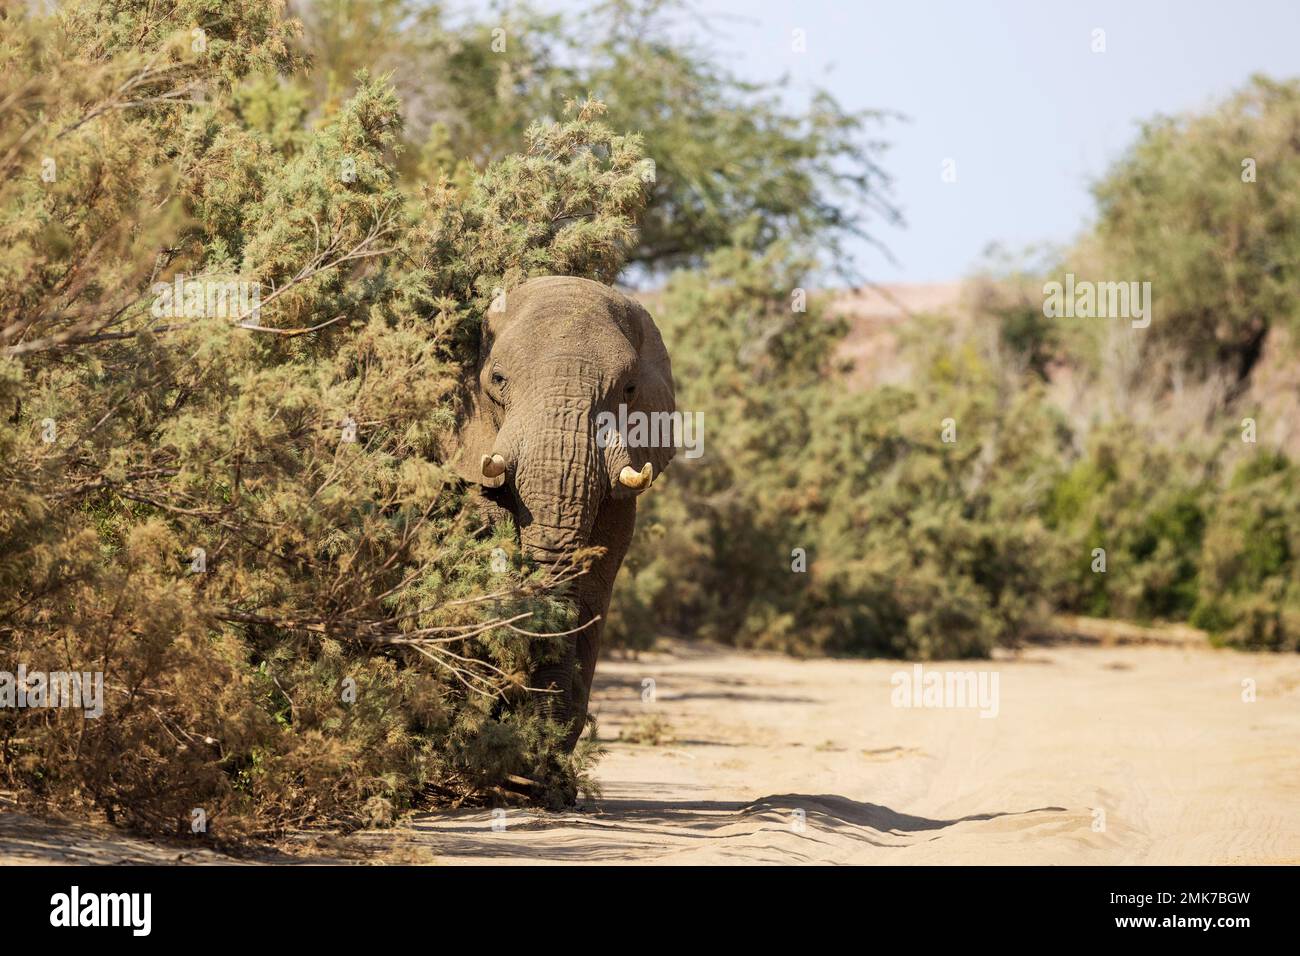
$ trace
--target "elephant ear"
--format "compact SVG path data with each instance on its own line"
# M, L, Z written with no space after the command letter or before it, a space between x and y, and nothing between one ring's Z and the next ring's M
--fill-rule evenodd
M672 413L676 410L674 386L670 360L660 332L649 313L638 303L635 309L640 326L639 369L636 393L628 411L641 411L648 415L659 413ZM676 449L672 443L658 447L632 448L631 453L634 468L638 468L648 460L653 466L655 476L661 475L675 455Z

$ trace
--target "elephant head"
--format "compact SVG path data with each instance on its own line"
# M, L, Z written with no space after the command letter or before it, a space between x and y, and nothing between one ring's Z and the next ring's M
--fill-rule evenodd
M659 447L635 447L598 435L598 417L602 411L617 416L621 404L630 412L673 412L675 407L669 359L659 332L645 308L610 287L585 279L555 276L530 280L507 294L502 311L489 313L483 325L476 379L471 383L466 420L460 434L458 468L463 478L508 491L504 502L514 512L524 552L538 561L555 561L598 541L596 522L606 502L638 496L665 468L676 450L666 441Z
M582 624L591 623L574 638L568 659L542 675L533 675L534 685L558 689L558 715L573 718L584 716L599 644L600 618L606 612L615 575L630 542L635 516L635 500L663 471L675 453L671 440L652 447L630 447L601 427L601 413L672 413L675 408L670 362L661 336L645 308L610 287L590 280L559 276L531 279L508 293L500 311L490 311L483 321L478 362L468 386L456 466L463 478L484 485L486 495L513 514L525 555L542 562L562 562L577 549L596 545L606 552L574 586ZM583 686L572 687L573 655L579 658ZM582 724L578 719L571 739L575 743Z

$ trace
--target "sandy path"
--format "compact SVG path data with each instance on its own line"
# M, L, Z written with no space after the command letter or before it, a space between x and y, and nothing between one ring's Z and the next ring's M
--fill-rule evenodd
M554 814L507 810L494 831L490 812L426 815L398 833L367 835L430 862L913 863L1300 863L1300 658L1160 647L1066 647L1030 649L1017 658L951 666L999 672L999 714L982 719L975 710L893 708L890 676L906 666L893 662L807 661L678 646L673 654L602 662L596 701L602 736L608 740L658 714L677 739L655 746L613 741L598 771L604 796L578 812ZM1255 681L1257 702L1243 703L1241 681ZM644 678L655 680L655 702L641 701Z
M490 810L427 814L398 829L361 834L346 841L353 852L367 848L383 860L430 863L737 862L950 863L1300 863L1300 657L1142 646L1033 648L1014 658L942 666L998 673L998 716L986 719L969 709L907 709L891 706L891 674L911 668L894 662L806 661L680 645L671 653L602 662L594 702L609 752L597 769L604 796L566 814L509 809L495 821ZM83 827L50 828L11 814L0 814L0 861L176 861L177 851ZM654 746L616 740L654 715L675 738ZM1255 681L1257 702L1242 702L1242 679ZM643 679L655 681L655 701L643 703ZM212 862L216 854L186 854L184 862Z

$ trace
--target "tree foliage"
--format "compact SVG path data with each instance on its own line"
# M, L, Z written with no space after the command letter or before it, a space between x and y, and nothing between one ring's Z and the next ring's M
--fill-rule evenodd
M806 105L792 109L787 84L745 82L721 65L726 53L691 39L722 33L678 0L607 0L578 15L544 15L523 4L465 20L455 19L439 5L397 0L311 3L306 10L306 47L328 65L315 81L318 97L348 86L354 69L371 62L392 70L412 119L409 134L417 173L437 169L461 176L521 147L527 128L539 117L560 117L564 102L595 96L608 106L610 125L641 134L648 162L641 170L651 194L629 262L654 271L700 264L710 250L732 244L743 233L746 245L769 245L779 238L800 243L825 266L849 267L844 238L866 235L872 221L894 221L899 217L889 198L889 178L879 163L885 145L868 134L888 116L878 111L846 111L827 91L813 91Z
M510 529L488 525L440 459L440 439L453 421L455 386L479 317L498 289L553 271L610 280L635 240L634 217L644 201L639 140L611 133L596 102L575 105L566 121L530 127L519 153L489 164L463 184L440 178L408 194L393 163L403 124L393 90L366 76L338 109L290 137L264 119L282 107L264 71L293 68L292 25L262 3L119 4L71 3L52 21L8 10L0 56L3 101L0 283L0 449L0 582L0 627L8 670L103 672L107 711L98 720L70 710L5 710L0 716L4 776L27 795L57 804L86 800L129 822L160 831L186 832L197 807L218 834L332 822L379 822L424 799L480 797L517 775L541 781L550 800L576 787L590 756L558 757L556 728L530 710L522 676L568 622L563 570L545 576L514 558L504 572L492 570L492 550L514 551ZM203 288L260 288L254 308L205 309ZM159 290L198 288L163 311Z
M1146 124L1134 145L1095 187L1099 221L1088 245L1096 248L1090 268L1107 281L1135 279L1151 282L1156 313L1152 325L1141 338L1145 353L1166 365L1171 358L1198 375L1221 371L1242 382L1252 371L1271 327L1300 328L1300 151L1300 81L1278 82L1259 77L1210 111L1178 117L1161 117Z
M982 656L998 643L1013 643L1040 610L1047 576L1044 570L1046 537L1038 515L1058 451L1057 424L1031 383L1000 379L992 355L967 342L954 352L919 334L914 352L922 371L913 387L887 386L859 394L846 389L836 370L833 349L844 329L814 301L807 313L792 310L792 294L806 265L773 247L763 254L737 249L716 253L706 271L677 273L655 305L679 377L679 406L704 413L706 454L697 462L679 459L642 505L642 530L617 588L614 633L636 647L660 630L800 653L882 654L924 658ZM946 418L960 422L955 442L943 441Z
M1297 85L1258 79L1208 113L1153 121L1098 186L1099 223L1073 248L1030 266L1000 268L975 278L962 315L912 318L898 357L902 384L876 385L856 394L832 366L839 329L816 309L792 314L789 302L807 267L774 247L714 254L706 271L677 273L655 304L675 361L685 406L705 411L707 455L697 465L680 461L645 507L651 534L639 540L625 568L613 632L631 646L643 646L661 631L795 651L939 657L987 654L997 644L1015 644L1051 611L1198 624L1225 643L1252 648L1295 648L1297 636L1294 465L1286 449L1263 439L1243 440L1243 417L1260 415L1249 389L1263 341L1295 323ZM1154 312L1149 328L1133 329L1127 318L1045 318L1042 284L1067 270L1088 281L1151 281ZM796 548L806 552L807 572L791 570Z

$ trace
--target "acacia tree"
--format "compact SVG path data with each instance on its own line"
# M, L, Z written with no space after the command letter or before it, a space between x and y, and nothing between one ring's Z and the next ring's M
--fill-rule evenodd
M722 65L727 51L696 39L725 33L679 0L608 0L577 14L542 14L523 3L462 19L452 18L440 5L406 0L316 0L299 4L307 27L303 46L327 65L313 75L313 97L324 101L350 86L355 68L376 62L392 69L412 118L407 134L412 149L401 167L416 178L437 169L461 177L523 146L526 129L540 116L560 117L565 102L593 95L607 105L611 126L640 132L649 162L643 170L651 195L627 263L659 274L676 267L702 265L710 251L737 243L762 249L783 238L825 264L851 272L842 242L851 236L869 238L871 224L900 218L890 199L890 178L880 164L885 145L870 133L889 116L879 111L846 109L824 90L814 90L800 108L791 108L788 83L744 81Z
M1300 178L1300 81L1280 82L1257 76L1244 88L1205 113L1151 120L1130 150L1095 188L1100 215L1096 231L1082 251L1102 278L1150 280L1157 315L1140 340L1148 357L1167 365L1170 356L1197 375L1225 374L1241 388L1258 360L1270 330L1278 326L1300 331L1300 297L1296 292L1300 269Z

